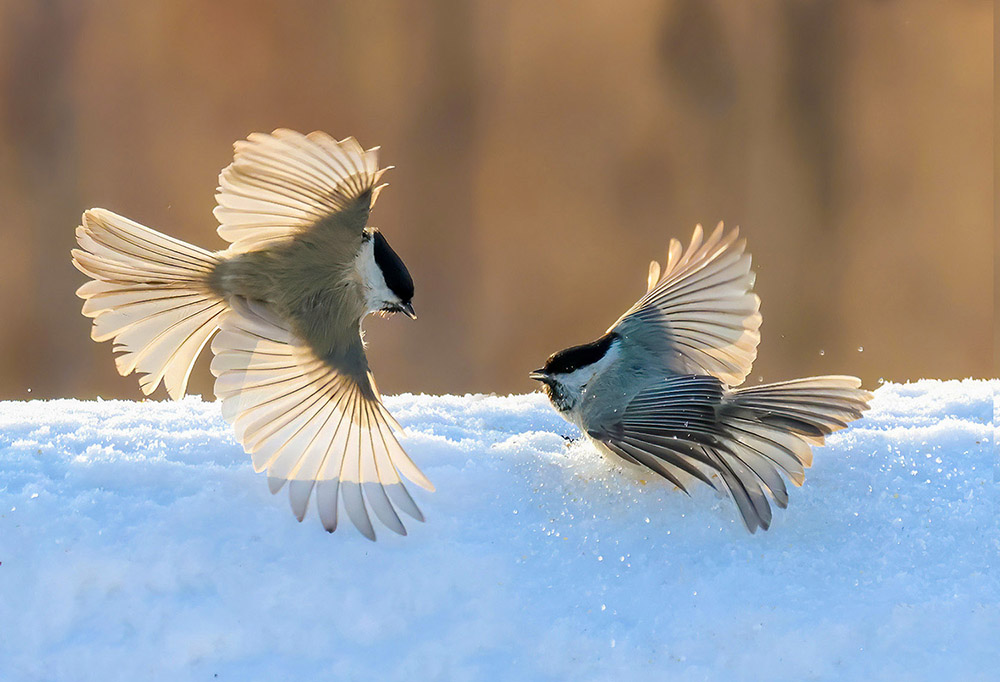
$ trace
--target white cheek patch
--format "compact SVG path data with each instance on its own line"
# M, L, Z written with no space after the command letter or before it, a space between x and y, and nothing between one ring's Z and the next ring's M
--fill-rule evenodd
M597 375L605 371L617 361L620 356L617 339L601 359L591 364L577 369L572 372L558 376L559 381L569 390L578 393Z
M559 376L559 381L568 389L574 392L580 392L585 385L592 379L596 372L596 366L599 362L589 366L577 369L570 373Z
M368 313L380 311L385 304L398 302L398 298L388 287L384 277L374 258L374 246L372 240L364 242L355 261L355 267L362 286Z

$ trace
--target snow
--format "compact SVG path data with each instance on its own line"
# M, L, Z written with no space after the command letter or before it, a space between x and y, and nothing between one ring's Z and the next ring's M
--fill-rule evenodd
M374 545L347 526L328 536L312 511L301 525L293 519L285 494L270 496L213 404L189 397L180 403L60 400L0 403L0 680L600 680L623 679L767 680L994 680L1000 627L996 459L993 443L993 395L1000 383L970 380L883 385L865 419L829 439L786 510L777 510L770 532L748 535L730 501L702 485L689 498L657 480L636 481L610 466L586 445L563 438L575 435L540 396L394 396L386 401L409 433L408 450L439 489L434 494L412 489L429 522L411 524L409 538L383 531Z

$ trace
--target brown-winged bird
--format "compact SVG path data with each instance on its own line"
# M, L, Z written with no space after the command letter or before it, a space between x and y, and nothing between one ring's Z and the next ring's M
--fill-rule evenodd
M406 455L393 433L400 428L382 403L366 358L360 324L368 314L402 312L413 318L413 283L405 266L379 230L366 225L381 187L377 148L365 150L351 137L338 141L324 133L278 130L235 143L235 160L221 172L215 212L219 235L231 245L216 253L182 242L101 208L86 211L76 235L80 248L73 250L73 264L93 280L79 288L84 315L93 318L92 339L113 342L120 374L138 373L141 388L148 396L162 382L171 398L182 398L194 361L211 339L216 397L258 472L266 470L270 490L275 493L287 484L292 509L300 522L313 495L323 524L331 533L338 524L338 497L354 525L369 539L376 539L368 509L390 530L406 535L398 509L421 521L423 517L404 485L402 476L431 491L434 487Z

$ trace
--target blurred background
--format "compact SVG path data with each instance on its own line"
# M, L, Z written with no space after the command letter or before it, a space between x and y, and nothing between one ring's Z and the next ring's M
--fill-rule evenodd
M525 375L557 349L594 339L644 291L648 261L663 257L670 237L687 241L696 222L739 224L750 242L764 318L759 356L749 381L771 381L816 373L855 373L866 382L993 375L993 7L987 0L949 2L762 0L754 3L695 0L549 2L278 2L154 0L0 0L0 397L142 397L135 379L115 373L110 343L94 344L74 290L86 280L69 264L74 230L84 209L100 205L195 244L221 249L212 213L218 171L230 162L233 140L278 127L356 136L365 146L382 145L382 163L395 165L370 222L383 229L414 275L418 321L368 319L371 362L383 392L524 392L535 388ZM194 392L212 395L207 356L191 378Z

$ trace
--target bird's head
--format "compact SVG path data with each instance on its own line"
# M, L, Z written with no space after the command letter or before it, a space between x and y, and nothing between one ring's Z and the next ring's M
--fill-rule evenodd
M617 354L618 334L608 333L593 342L568 348L551 355L543 367L531 372L529 378L541 382L545 392L559 411L568 411L575 407L591 379L613 362Z
M402 313L413 319L417 319L411 302L415 291L413 281L404 263L392 248L379 230L372 228L366 231L366 239L359 257L359 269L364 287L368 311L387 316L396 313Z

